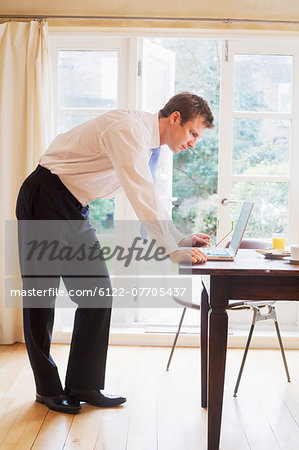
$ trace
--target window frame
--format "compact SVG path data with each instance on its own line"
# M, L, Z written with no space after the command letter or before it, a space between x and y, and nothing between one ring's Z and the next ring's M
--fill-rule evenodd
M120 56L118 70L119 83L118 96L118 108L136 108L140 101L138 97L138 53L138 40L143 38L159 36L164 37L182 37L182 31L162 32L157 29L150 32L124 33L120 35L101 32L78 32L68 31L64 32L50 31L50 50L51 48L54 91L57 84L57 50L80 49L93 50L98 49L113 50L117 49ZM290 173L287 178L290 184L289 199L289 233L294 242L299 242L299 231L296 226L299 222L299 207L295 208L299 189L299 178L295 167L299 167L299 151L290 150ZM255 35L256 42L264 44L269 41L273 47L281 44L285 46L291 43L296 55L294 59L294 74L299 74L299 45L296 40L288 37L279 38L275 36L270 39ZM293 98L293 105L294 117L292 121L292 149L299 148L299 87L294 81ZM116 315L117 325L126 328L142 328L134 320L134 304L132 300L132 309L126 312L122 311ZM225 57L225 41L228 37L227 35L203 33L183 33L184 38L215 39L223 41L223 57ZM222 148L227 148L227 144L223 143L225 124L228 118L227 111L232 99L223 107L220 103L220 136L219 141ZM53 113L55 130L57 125L56 119L58 113L63 110L57 106L57 96L54 95ZM64 110L68 113L72 112L90 114L91 110L77 108L68 108ZM252 41L252 35L242 35L242 41L245 49L248 42ZM238 34L229 36L230 41L241 40ZM95 116L105 110L96 108L91 111ZM223 63L222 61L221 78L223 74ZM292 326L291 331L296 330ZM224 157L224 152L220 158Z
M299 178L296 170L299 166L299 86L296 82L299 78L299 43L292 39L244 39L237 38L223 41L223 48L220 85L220 112L218 190L219 199L218 206L219 227L218 236L224 236L231 225L230 208L220 203L223 198L231 199L231 187L233 182L242 181L250 181L262 183L288 182L288 244L299 242L299 206L298 202L299 184ZM234 56L240 54L293 55L292 98L292 109L290 113L283 113L234 111L233 99L234 77ZM235 176L232 171L233 134L234 118L256 118L265 119L272 118L289 119L291 123L290 131L289 170L288 175L267 175L251 176L239 174ZM299 332L299 304L290 305L291 311L287 311L285 306L278 303L276 307L280 318L280 326L283 331ZM245 314L229 312L230 326L234 329L243 329L249 324ZM265 327L271 329L272 323Z
M223 41L223 54L221 72L220 116L219 159L218 194L219 194L218 215L220 219L219 236L224 236L231 223L227 207L220 203L223 198L230 199L230 187L232 182L241 181L276 182L285 182L289 183L288 210L288 238L290 243L299 241L299 230L296 226L299 222L299 205L296 201L296 195L299 191L299 182L295 168L299 166L299 152L295 150L299 147L299 86L296 81L299 77L299 46L296 41L287 39L283 40L275 38L270 40L260 39L244 39L237 38ZM280 55L287 54L293 56L293 78L292 113L250 112L234 112L233 101L233 85L234 67L233 60L234 54L275 54ZM289 175L269 175L249 176L232 174L233 128L233 122L235 118L278 118L291 120L291 137L289 159Z
M72 32L51 32L49 38L52 65L53 105L53 118L54 138L57 133L57 119L59 114L70 114L74 113L88 116L93 115L94 117L109 110L101 108L60 108L58 105L58 54L60 50L93 50L118 51L118 83L117 108L136 108L136 93L134 93L134 86L136 83L133 78L135 62L131 56L136 44L133 39L121 37L112 37L106 33ZM73 314L69 314L67 310L57 315L56 323L61 333L69 333L68 329L71 328ZM115 321L124 324L131 322L131 314L123 309L115 309L113 312L113 317ZM118 219L123 218L125 211L124 202L117 200L115 203L116 214Z

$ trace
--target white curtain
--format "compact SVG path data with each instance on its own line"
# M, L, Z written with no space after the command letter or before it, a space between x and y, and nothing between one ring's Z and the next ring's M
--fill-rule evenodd
M46 22L31 21L33 22L9 22L0 25L0 203L1 207L0 232L0 344L9 344L23 339L22 324L22 312L20 308L12 308L8 306L9 300L5 294L5 221L15 219L15 206L19 188L26 177L36 166L40 155L49 143L52 136L51 84L50 57L48 50L48 27Z

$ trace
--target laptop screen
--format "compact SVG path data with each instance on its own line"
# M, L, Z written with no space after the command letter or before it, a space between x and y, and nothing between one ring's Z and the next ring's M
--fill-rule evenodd
M243 205L239 218L237 223L230 243L229 248L233 253L235 255L237 252L241 243L247 224L253 207L253 203L249 202L244 202Z

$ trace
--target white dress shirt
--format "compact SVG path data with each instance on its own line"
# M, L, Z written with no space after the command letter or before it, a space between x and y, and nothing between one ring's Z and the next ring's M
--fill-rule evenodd
M83 206L98 198L112 198L123 188L137 216L149 234L151 238L156 240L156 245L165 247L167 254L178 249L178 243L184 236L176 229L166 213L160 200L157 195L148 164L151 148L157 148L160 144L158 114L131 110L112 110L82 124L65 133L58 135L40 159L39 164L58 176L64 184Z

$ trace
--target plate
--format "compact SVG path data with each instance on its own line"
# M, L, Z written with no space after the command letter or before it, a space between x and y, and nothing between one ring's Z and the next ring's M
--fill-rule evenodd
M299 265L299 260L293 260L290 258L284 258L292 264L294 264Z
M270 251L274 249L270 248L267 248L269 249L255 249L256 252L264 255L266 252L272 252Z
M272 259L280 259L284 257L290 257L291 255L290 251L277 249L256 249L255 251L261 254L267 258Z
M281 259L279 260L286 258L287 256L289 260L289 258L290 254L286 252L285 253L279 254L269 253L265 253L264 256L266 259Z
M267 250L262 254L264 255L266 259L282 259L286 257L291 257L291 255L289 251L277 250L273 249L271 252L271 250Z

